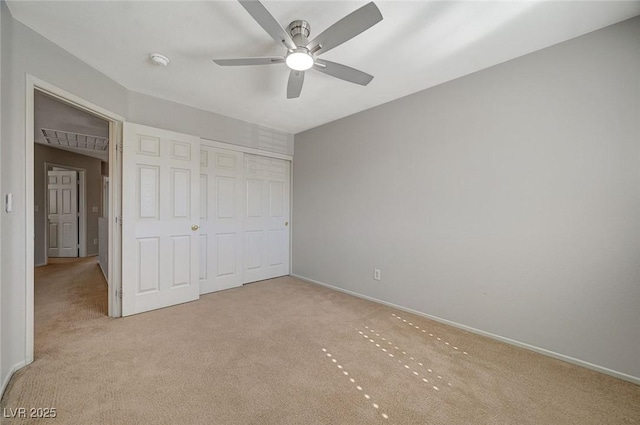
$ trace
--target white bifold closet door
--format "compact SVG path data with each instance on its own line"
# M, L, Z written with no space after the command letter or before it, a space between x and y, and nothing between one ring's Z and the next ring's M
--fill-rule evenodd
M243 241L242 237L244 204L243 199L243 153L234 151L210 147L202 145L201 149L200 194L200 266L199 277L201 294L237 287L243 285L242 264Z
M244 154L244 161L246 209L244 219L244 249L243 258L244 270L243 277L245 283L277 277L289 274L289 270L290 172L290 161L248 154Z
M123 181L122 268L122 311L125 316L194 300L199 298L199 225L200 139L196 137L125 122L123 132Z
M200 294L232 288L248 283L289 274L289 224L290 162L283 160L202 145L201 149L200 206Z

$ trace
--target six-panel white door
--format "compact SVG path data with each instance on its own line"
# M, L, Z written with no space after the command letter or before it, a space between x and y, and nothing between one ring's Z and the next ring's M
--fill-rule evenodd
M78 257L78 234L77 171L60 171L56 170L47 172L48 186L47 208L48 220L48 257Z
M200 203L200 290L201 294L237 287L243 285L242 272L242 213L244 209L242 192L243 188L243 154L239 152L210 147L202 145L201 148Z
M196 137L125 122L123 132L123 209L122 254L122 311L125 316L194 300L199 297L199 221L200 139Z
M289 274L289 225L290 162L283 160L248 154L244 154L245 191L246 203L244 222L244 249L243 256L244 270L243 277L244 283L252 282L282 276Z

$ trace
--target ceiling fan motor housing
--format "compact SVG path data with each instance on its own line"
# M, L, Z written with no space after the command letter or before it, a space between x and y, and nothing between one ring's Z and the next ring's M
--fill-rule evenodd
M295 20L289 24L288 30L295 44L300 47L308 45L308 39L310 32L310 25L307 21L301 20Z

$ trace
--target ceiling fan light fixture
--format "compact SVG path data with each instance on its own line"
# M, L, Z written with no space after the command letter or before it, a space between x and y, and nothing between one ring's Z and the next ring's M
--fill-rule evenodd
M286 60L286 64L290 69L298 71L305 71L313 67L315 61L313 57L306 48L299 48L292 51L287 55Z

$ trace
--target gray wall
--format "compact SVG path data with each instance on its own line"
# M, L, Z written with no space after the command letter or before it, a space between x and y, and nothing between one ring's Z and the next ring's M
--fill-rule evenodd
M98 255L98 244L94 245L93 241L98 238L98 218L101 214L102 208L102 191L101 160L37 144L36 143L34 153L34 205L40 206L34 214L35 219L34 224L35 235L34 250L34 265L44 265L46 246L45 240L46 228L45 224L46 216L46 189L45 162L53 164L85 169L86 205L86 234L85 243L88 256ZM91 211L93 206L98 207L98 212Z
M26 235L26 222L35 218L27 217L26 178L25 88L26 74L32 75L128 120L203 137L216 138L224 142L257 146L269 149L261 140L285 138L286 152L292 152L293 136L275 130L265 129L207 112L131 92L64 50L13 19L4 1L0 0L2 57L1 90L2 90L0 164L1 194L14 193L14 212L7 214L1 211L0 231L2 236L0 243L0 383L5 383L13 371L23 366L27 360L26 343L26 242L35 235ZM175 106L175 117L171 115Z
M293 155L294 135L232 118L215 114L184 105L134 92L128 92L128 120L135 123L156 127L199 136L207 139L284 154Z
M0 284L2 290L1 305L3 317L2 328L0 378L4 381L14 369L23 365L26 358L26 324L25 320L26 290L26 239L34 235L26 235L26 153L25 112L26 108L25 89L25 77L27 73L70 92L117 114L125 115L127 93L124 88L62 49L38 35L13 19L2 1L3 14L2 18L3 64L2 96L3 134L1 149L2 160L1 167L2 194L14 193L14 212L7 214L2 212L2 248Z
M567 356L640 379L640 78L640 18L636 18L297 135L295 141L293 201L293 270L297 275ZM373 267L381 269L382 281L373 281Z

